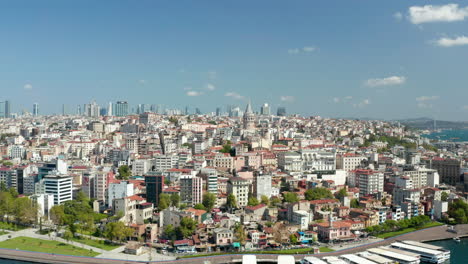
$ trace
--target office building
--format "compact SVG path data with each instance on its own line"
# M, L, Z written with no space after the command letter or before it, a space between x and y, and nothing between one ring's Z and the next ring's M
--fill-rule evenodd
M73 199L72 194L72 177L67 175L58 175L50 174L45 176L43 180L43 189L45 194L52 194L54 197L54 204L59 205L65 202Z
M159 205L159 197L163 190L164 182L164 177L163 175L159 175L155 173L148 173L150 174L144 176L145 180L146 188L146 197L147 201L153 203L155 206Z
M4 113L4 117L7 118L11 118L11 105L9 100L5 100L4 105L5 108Z
M112 116L113 115L113 111L112 102L110 102L108 103L107 114L108 116Z
M125 101L117 101L115 105L113 111L114 109L113 115L120 117L129 115L128 114L128 103Z
M286 108L284 107L278 107L277 112L277 116L286 116Z
M270 107L268 103L266 103L262 105L261 110L261 115L269 116L271 114L270 111Z
M34 103L33 106L33 108L32 113L34 117L38 116L39 114L39 107L38 103Z
M107 203L110 208L113 204L114 199L118 199L134 195L134 185L131 183L127 181L122 181L120 182L114 182L110 183L108 188L107 195Z

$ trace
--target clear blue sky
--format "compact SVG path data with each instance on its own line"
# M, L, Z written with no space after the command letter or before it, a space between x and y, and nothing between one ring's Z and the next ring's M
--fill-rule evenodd
M139 103L162 104L172 107L198 107L203 111L214 111L216 107L231 104L243 105L250 98L256 110L263 102L269 102L275 110L278 105L287 106L288 112L336 117L368 117L389 119L426 116L449 120L468 120L468 10L468 1L418 1L396 0L386 1L364 0L355 1L273 0L240 0L234 1L206 0L146 0L110 1L82 0L30 1L0 1L0 99L12 100L13 112L24 108L30 111L34 102L39 102L42 113L60 113L63 102L75 110L77 104L87 103L93 99L104 106L108 101L127 100L132 106Z

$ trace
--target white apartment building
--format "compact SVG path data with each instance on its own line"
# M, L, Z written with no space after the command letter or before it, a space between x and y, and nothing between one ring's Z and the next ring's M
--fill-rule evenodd
M425 168L426 167L416 167L415 170L407 171L403 171L402 175L405 176L409 176L412 180L414 188L420 188L428 186L431 187L435 187L439 185L439 175L437 171L437 170Z
M297 152L285 152L283 153L279 153L277 157L278 157L278 167L284 171L293 172L301 172L303 169L303 165L302 161L301 154Z
M178 156L174 155L158 155L160 156L156 156L153 162L154 170L157 171L163 172L169 170L173 168L177 168L178 160Z
M51 209L54 205L54 195L52 194L35 194L31 196L30 195L30 199L37 204L38 208L38 218L43 217L45 221L50 219L50 211Z
M303 171L331 171L336 169L336 154L334 150L318 149L302 149L300 152L303 164Z
M272 196L272 176L270 175L259 175L254 177L254 182L255 194L258 200L259 199L260 199L263 194L269 198Z
M367 159L363 156L350 153L345 153L347 154L337 155L337 158L336 163L337 169L341 169L345 171L350 171L354 170L360 166L362 161Z
M246 206L248 202L248 196L250 187L250 183L248 180L238 177L233 177L228 180L227 187L227 193L229 194L233 194L236 198L237 204L242 207Z
M112 206L113 202L114 199L123 198L123 197L132 196L134 193L134 186L133 184L128 182L129 181L120 181L122 182L114 183L110 183L108 187L107 196L107 204L108 206Z
M143 159L139 159L141 160L136 160L133 162L132 169L132 175L136 175L141 176L146 174L151 168L151 160Z
M42 181L43 188L44 194L52 194L54 197L54 204L57 205L61 204L65 202L73 199L72 194L72 181L73 177L65 175L57 175L49 174L44 177Z
M358 187L360 191L360 196L365 196L370 194L374 194L379 192L383 192L384 180L384 173L378 172L371 170L354 170L349 173L348 180L348 184L352 187Z
M196 177L189 175L185 175L180 177L180 197L182 202L193 206L202 202L202 193L203 183L202 178Z

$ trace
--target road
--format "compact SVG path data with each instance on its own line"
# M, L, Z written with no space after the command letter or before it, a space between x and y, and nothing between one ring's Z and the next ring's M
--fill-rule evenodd
M391 238L336 251L332 252L318 254L319 257L346 254L359 252L370 248L387 245L398 240L432 241L433 240L450 239L456 236L464 237L468 236L468 225L458 225L456 228L457 234L447 232L447 226L439 226L416 231ZM119 264L140 263L148 263L148 258L144 260L135 259L133 260L127 260L126 258L118 259L107 259L107 255L101 256L102 254L96 258L89 258L46 254L42 253L18 251L12 250L0 249L0 256L7 258L30 261L44 262L49 263L76 263L80 264L113 263ZM236 259L242 259L242 254L225 255L206 257L200 257L187 259L173 260L163 258L164 256L159 259L155 256L152 260L156 263L169 263L192 264L204 264L207 260L211 263L229 263ZM271 254L256 254L257 259L277 259L277 255ZM120 256L117 248L114 252L108 252L109 256ZM308 255L300 254L295 256L297 261ZM4 237L0 235L0 241ZM21 231L16 232L21 234Z

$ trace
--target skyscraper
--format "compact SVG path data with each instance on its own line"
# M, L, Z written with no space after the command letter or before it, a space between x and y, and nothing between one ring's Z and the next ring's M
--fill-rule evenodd
M123 116L127 116L128 114L128 103L125 101L118 101L115 106L114 113L115 116L119 116L119 117Z
M261 110L261 115L270 115L270 105L269 107L268 103L266 103L262 105Z
M0 101L0 118L5 118L5 112L4 114L5 107L5 105L4 107L5 102Z
M108 116L112 116L113 115L112 102L109 102L107 110L107 114Z
M218 107L216 109L216 116L221 116L221 109L222 108Z
M64 103L62 106L62 114L63 116L67 115L67 107Z
M4 114L5 118L10 118L11 116L11 107L10 102L9 100L5 100L5 109Z
M38 116L39 114L39 107L38 103L35 103L33 104L33 108L32 112L34 117Z
M100 106L94 101L90 104L86 104L85 107L85 115L89 117L99 117L100 115Z
M277 112L277 116L286 116L286 108L284 107L278 107Z

